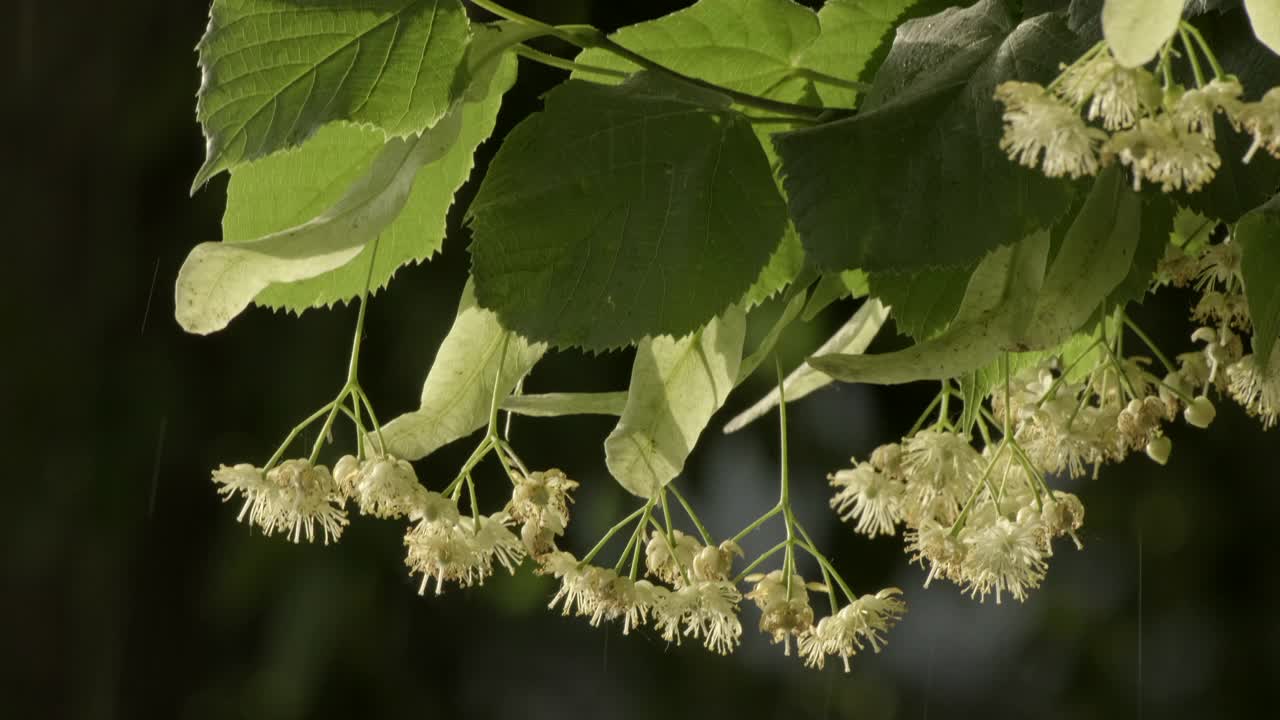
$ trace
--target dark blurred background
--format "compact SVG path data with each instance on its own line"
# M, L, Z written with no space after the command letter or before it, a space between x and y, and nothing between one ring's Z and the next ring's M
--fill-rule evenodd
M907 565L899 539L859 540L826 507L825 473L905 431L934 388L831 388L793 407L792 452L798 511L861 592L901 585L911 609L883 653L857 656L852 674L807 671L754 631L755 609L744 610L745 642L732 658L711 655L694 642L674 648L647 630L628 636L543 610L553 586L528 571L441 597L419 597L404 568L398 526L357 517L337 546L296 545L251 533L217 497L207 475L218 463L263 462L290 426L337 390L345 371L353 308L308 313L300 319L254 309L213 337L184 336L171 316L173 277L192 244L218 238L226 175L191 199L186 192L204 147L194 119L195 45L207 21L204 0L15 0L4 7L7 148L3 172L9 236L4 253L3 396L9 508L2 531L0 716L18 718L565 717L683 717L1028 718L1242 717L1269 713L1280 668L1276 439L1224 401L1210 433L1175 424L1173 460L1163 470L1141 456L1072 487L1089 507L1082 553L1061 545L1046 582L1025 604L979 605L945 584L922 590L923 572ZM362 377L385 419L411 408L463 285L467 236L457 223L475 185L462 192L443 257L404 271L371 308ZM717 534L727 534L773 502L779 453L775 415L733 437L708 432L680 481ZM605 473L601 443L612 425L600 417L515 422L515 442L536 467L560 466L583 483L568 544L580 552L631 504ZM630 357L549 356L528 381L532 391L624 388ZM689 3L543 0L510 4L540 18L612 28L660 15ZM1185 298L1166 293L1135 314L1173 350L1186 350ZM527 63L499 121L502 133L534 108L559 74ZM780 352L792 365L846 317L853 305L841 305L792 333ZM439 487L471 449L464 441L418 465L421 476ZM767 372L740 392L717 425L769 388ZM748 549L771 546L776 530L758 535Z

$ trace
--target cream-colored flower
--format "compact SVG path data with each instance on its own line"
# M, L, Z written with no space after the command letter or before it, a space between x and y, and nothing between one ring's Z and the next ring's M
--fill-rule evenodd
M325 545L339 538L348 521L343 505L345 496L326 467L300 459L286 461L266 472L247 464L240 464L233 467L222 466L213 472L212 479L219 487L217 492L227 500L237 493L244 497L244 503L237 519L256 525L268 536L283 530L291 541L299 543L304 535L308 542L314 541L318 524Z
M1003 116L1005 125L1000 147L1012 160L1026 167L1039 168L1048 177L1078 177L1096 174L1099 166L1098 148L1107 135L1087 125L1076 111L1064 105L1048 94L1041 85L1022 82L1005 82L997 88L996 98L1007 106Z
M1277 343L1268 361L1268 366L1265 370L1259 367L1253 354L1246 355L1237 362L1226 369L1229 380L1229 390L1232 397L1251 414L1259 418L1267 429L1275 426L1280 418L1280 343Z
M665 582L678 587L686 582L686 574L692 571L693 558L704 548L697 538L675 529L672 534L673 544L669 543L665 534L656 532L652 534L646 546L646 567L650 574Z
M964 540L967 534L967 528L963 528L955 535L951 535L950 528L931 520L927 520L917 527L909 528L904 536L907 546L905 551L911 555L910 560L929 570L923 585L927 588L935 577L956 581L960 580L962 567L968 549Z
M1083 549L1083 544L1076 533L1083 526L1085 510L1083 504L1075 494L1064 492L1054 492L1044 503L1041 510L1041 522L1048 540L1063 535L1069 535L1078 549Z
M1023 508L1015 522L1000 516L991 524L974 528L966 539L967 551L961 572L969 594L984 599L994 591L997 604L1001 604L1003 595L1007 592L1019 601L1025 600L1028 590L1038 587L1047 569L1038 535L1043 532L1039 515L1030 508Z
M716 547L703 546L695 553L691 564L692 576L695 580L720 581L727 580L732 570L734 558L744 556L741 547L731 540L726 540Z
M576 614L586 618L594 628L605 622L622 618L624 635L644 623L661 595L668 591L644 580L634 581L608 568L581 564L570 553L552 552L542 559L542 572L555 575L562 583L549 605L552 610L560 603L564 615Z
M784 654L790 656L791 637L797 637L809 630L813 624L814 614L808 599L809 587L800 575L792 575L789 589L783 571L775 570L767 574L748 576L747 581L755 582L755 586L745 597L753 601L761 611L760 630L771 638L773 644L784 643Z
M1115 157L1132 170L1135 191L1140 190L1143 179L1160 185L1163 192L1183 190L1194 193L1211 181L1221 163L1212 141L1199 133L1180 131L1166 114L1153 118L1141 118L1135 128L1116 133L1105 145L1103 151L1104 163Z
M845 672L850 672L849 659L867 643L877 653L885 642L884 633L888 632L904 614L906 606L899 598L901 591L897 588L886 588L873 595L865 595L841 609L836 615L822 618L815 626L799 638L798 648L807 666L823 669L828 655L838 655L843 661Z
M1280 86L1269 90L1258 102L1246 103L1239 112L1237 117L1242 128L1253 136L1253 142L1243 158L1244 162L1248 163L1260 147L1275 157L1280 158Z
M1242 85L1233 76L1225 79L1214 79L1201 87L1185 91L1179 95L1170 108L1170 112L1175 122L1180 129L1201 134L1210 140L1215 138L1215 115L1219 112L1224 113L1233 124L1243 108L1240 98L1243 93Z
M853 468L840 470L827 476L831 485L839 489L829 502L831 506L843 520L856 523L855 530L870 537L895 534L897 523L902 521L902 499L905 493L905 486L903 482L879 471L869 463L856 463Z
M402 517L407 516L424 501L427 490L421 485L411 464L404 460L389 455L373 458L361 462L349 455L340 459L334 469L335 481L347 496L354 498L362 513L380 518Z
M699 581L660 595L653 608L653 619L658 630L668 642L680 642L683 635L701 640L707 648L721 654L729 654L741 640L742 627L737 615L741 594L728 581Z
M569 479L563 472L556 468L545 471L536 471L518 480L506 510L514 521L521 524L521 537L531 555L536 557L555 550L557 537L563 534L569 522L569 506L572 502L571 492L578 487L578 483Z
M1090 120L1101 119L1105 128L1112 131L1131 127L1140 116L1159 106L1163 94L1153 75L1145 69L1125 67L1119 64L1109 52L1099 52L1087 61L1067 69L1062 75L1056 87L1056 93L1074 107L1079 107L1089 102L1087 115Z
M904 455L903 465L906 476L906 508L904 515L919 515L915 510L923 509L945 517L955 514L982 470L982 459L967 437L958 433L929 429L919 432L903 443Z
M421 518L406 533L404 540L407 550L405 562L412 574L421 574L420 595L434 578L437 595L441 594L445 583L454 582L464 587L481 584L493 574L495 561L510 572L525 558L525 546L507 527L511 519L503 512L477 518L459 517L455 503L435 493L428 493L425 502L417 508Z

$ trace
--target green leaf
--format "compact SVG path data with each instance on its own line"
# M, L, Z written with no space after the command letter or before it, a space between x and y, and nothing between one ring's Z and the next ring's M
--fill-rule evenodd
M772 351L785 329L794 321L806 304L806 293L802 291L796 293L785 306L782 313L754 351L741 362L735 385L740 384L755 372Z
M347 264L400 214L408 201L419 169L446 156L463 130L461 114L451 113L429 132L417 138L390 140L372 161L368 170L327 210L308 222L247 242L206 242L194 247L178 273L175 304L178 322L189 332L207 334L223 328L269 285L295 282L312 278Z
M798 235L788 221L781 242L756 280L745 294L742 301L748 311L772 297L795 280L804 267L804 253Z
M502 410L523 415L537 417L556 417L570 415L595 414L619 416L623 413L628 392L602 392L600 393L555 393L528 395L511 395L502 404Z
M1244 0L1244 5L1248 13L1254 32L1258 39L1275 53L1280 53L1280 4L1272 0Z
M1131 302L1141 303L1151 288L1159 261L1164 257L1170 241L1173 228L1174 205L1165 195L1152 193L1142 198L1141 227L1130 268L1123 280L1109 293L1102 306L1104 313L1115 307L1121 307Z
M820 34L817 14L791 0L702 0L692 6L657 19L621 28L609 37L617 43L677 72L704 80L729 89L789 102L798 102L805 98L807 81L798 62L801 54ZM575 62L629 72L639 71L639 67L602 49L587 49L578 55Z
M973 271L971 267L929 268L915 272L871 273L868 278L871 293L893 307L892 316L899 332L919 340L926 339L944 329L956 315Z
M650 498L680 473L687 457L713 414L722 406L738 376L745 334L745 314L740 306L734 306L693 335L679 340L662 337L644 339L638 346L625 408L617 426L605 441L606 459L609 470L625 489L640 497Z
M493 313L477 306L472 285L469 281L464 290L454 324L440 346L423 387L419 409L402 415L385 425L382 433L388 452L409 460L420 459L449 443L466 436L487 425L495 390L500 403L509 396L520 379L526 375L546 351L546 344L531 343L504 329Z
M956 318L943 333L899 351L875 355L829 354L814 356L807 361L816 369L840 381L895 384L927 379L944 379L960 376L988 365L1007 347L1009 339L1025 331L1044 274L1049 242L1047 231L1041 231L1016 244L997 249L979 264L970 280Z
M1170 236L1170 242L1179 247L1189 254L1197 253L1208 244L1214 231L1219 223L1192 210L1180 207L1174 216L1173 225Z
M996 84L1010 79L1046 81L1057 74L1058 62L1073 59L1083 50L1080 40L1066 29L1062 13L1035 15L1015 27L1002 1L982 0L973 6L903 23L860 113L852 118L776 136L776 147L782 159L791 212L809 258L824 270L915 271L929 267L970 265L997 246L1012 243L1053 222L1069 205L1071 191L1068 183L1048 178L1013 163L999 150L1002 108L992 97Z
M412 181L412 189L399 215L387 225L364 225L359 234L367 238L364 247L350 262L311 278L267 287L255 297L256 304L298 312L359 297L367 280L372 291L385 287L400 267L428 259L440 250L446 234L446 216L458 188L466 181L473 167L475 150L491 134L504 94L516 80L515 57L484 53L483 62L474 69L469 87L455 103L450 115L425 135L445 139L453 132L452 140ZM295 152L281 153L234 169L229 183L227 209L223 220L224 240L235 243L250 240L305 222L334 200L352 180L365 172L386 141L381 131L337 124L327 126ZM510 36L483 29L469 50L478 53L493 43L481 41Z
M1128 67L1138 67L1153 60L1165 42L1176 32L1186 0L1106 0L1101 17L1103 33L1112 53L1121 64Z
M840 272L822 275L814 287L801 317L804 322L809 322L834 302L850 295L850 291Z
M1082 207L1066 233L1063 243L1054 257L1035 303L1034 318L1026 332L1013 335L1007 349L1026 350L1044 349L1058 345L1082 328L1099 309L1108 296L1129 274L1140 237L1143 233L1143 198L1128 186L1117 167L1111 166L1100 173ZM1162 213L1163 223L1153 214L1154 231L1167 238L1171 213Z
M675 71L735 90L786 102L834 107L854 107L860 91L858 81L896 19L917 0L829 0L817 14L791 0L702 0L692 6L654 20L622 28L611 36L614 41ZM581 63L634 73L638 67L603 50L586 50L576 58Z
M747 121L716 95L642 74L619 86L608 86L571 80L547 93L545 111L530 116L512 131L492 163L469 213L474 239L471 249L477 296L483 306L495 310L507 327L533 339L596 350L625 346L647 335L681 335L692 332L745 294L778 247L787 217L765 156Z
M467 18L460 0L317 0L302 5L294 0L214 0L210 22L198 49L203 77L196 111L207 138L207 159L195 177L195 189L222 170L302 143L324 124L339 120L374 124L395 138L415 133L435 124L449 108L455 69L461 64L469 35Z
M855 80L861 78L886 34L892 29L894 23L907 9L916 4L917 0L828 0L817 14L821 30L818 37L800 56L800 62L812 69L830 76ZM853 87L820 82L815 86L824 106L852 107L857 99L858 91Z
M876 299L872 298L863 303L850 319L815 352L819 354L834 353L854 355L864 352L879 331L889 314L889 309ZM802 364L784 378L783 385L789 402L798 400L831 383L832 379L807 364ZM768 413L780 403L781 394L776 388L733 419L722 429L725 434L735 432Z
M1280 195L1247 214L1236 224L1233 237L1240 245L1242 253L1241 270L1247 302L1254 329L1252 345L1257 367L1267 368L1276 339L1280 334Z

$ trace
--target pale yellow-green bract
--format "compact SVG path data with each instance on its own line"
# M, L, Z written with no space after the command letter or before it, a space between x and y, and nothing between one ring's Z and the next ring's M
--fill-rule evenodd
M1102 23L1105 38L1117 60L1127 67L1141 66L1153 60L1164 43L1176 32L1185 0L1107 0L1103 8Z
M876 335L889 315L890 309L874 297L866 301L843 326L815 352L820 355L835 354L855 355L864 352ZM833 382L832 378L805 363L793 370L782 383L788 402L797 400ZM775 388L749 408L733 418L724 428L725 434L735 432L777 407L781 400L781 392Z
M1276 0L1245 0L1245 7L1248 13L1254 32L1258 39L1274 52L1280 53L1280 3Z
M628 398L620 421L605 443L607 465L614 477L626 490L640 497L650 498L679 474L688 455L713 414L721 407L735 383L741 362L745 333L745 314L740 306L734 306L699 331L678 340L668 337L646 338L639 343L633 368Z
M441 345L423 386L419 409L397 417L383 428L382 436L390 453L403 459L416 460L426 456L448 443L466 436L485 425L489 419L496 381L498 402L510 395L518 381L526 375L547 350L546 344L530 342L502 328L495 314L476 305L473 289L470 281L464 290L455 322Z

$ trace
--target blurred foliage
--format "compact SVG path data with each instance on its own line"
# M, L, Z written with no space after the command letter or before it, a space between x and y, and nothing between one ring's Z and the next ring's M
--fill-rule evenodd
M1088 506L1084 552L1061 551L1043 588L1024 605L977 605L946 585L926 592L895 539L859 540L827 510L825 473L901 434L927 399L931 387L829 389L795 406L792 434L797 511L862 590L900 584L911 609L884 653L858 657L852 674L809 672L752 632L738 655L721 659L692 644L671 648L649 632L627 637L545 612L549 582L526 571L479 589L421 598L404 570L400 535L392 524L357 519L337 547L295 546L253 535L215 495L207 473L220 462L263 459L303 410L322 403L344 377L352 307L296 318L254 310L218 336L184 336L172 318L172 278L191 244L218 237L224 179L190 199L186 190L203 153L192 109L198 78L193 47L205 24L205 2L14 1L3 24L10 143L3 192L13 205L2 316L7 330L0 393L6 402L7 483L15 491L3 533L4 716L46 718L583 717L1135 717L1243 717L1272 705L1269 681L1280 677L1279 575L1274 572L1275 440L1226 402L1211 433L1175 426L1173 460L1163 469L1139 457L1075 488ZM412 407L436 345L451 321L468 257L458 219L475 189L471 184L455 206L443 256L404 272L370 308L364 383L387 417ZM765 420L730 438L711 432L690 459L685 484L716 532L771 502L776 479L776 426ZM592 417L516 422L514 433L533 464L562 467L583 484L569 544L581 551L623 508L624 496L605 472L601 447L609 421ZM529 390L609 390L625 386L630 357L553 354L531 377ZM511 5L547 20L615 27L668 12L686 3L541 0ZM504 134L559 77L546 68L526 65L498 125ZM852 306L837 303L779 350L792 365L846 317ZM1185 319L1148 301L1137 317L1173 347L1185 346ZM420 467L422 477L442 479L469 450L452 446ZM717 420L749 405L771 382L759 377Z

